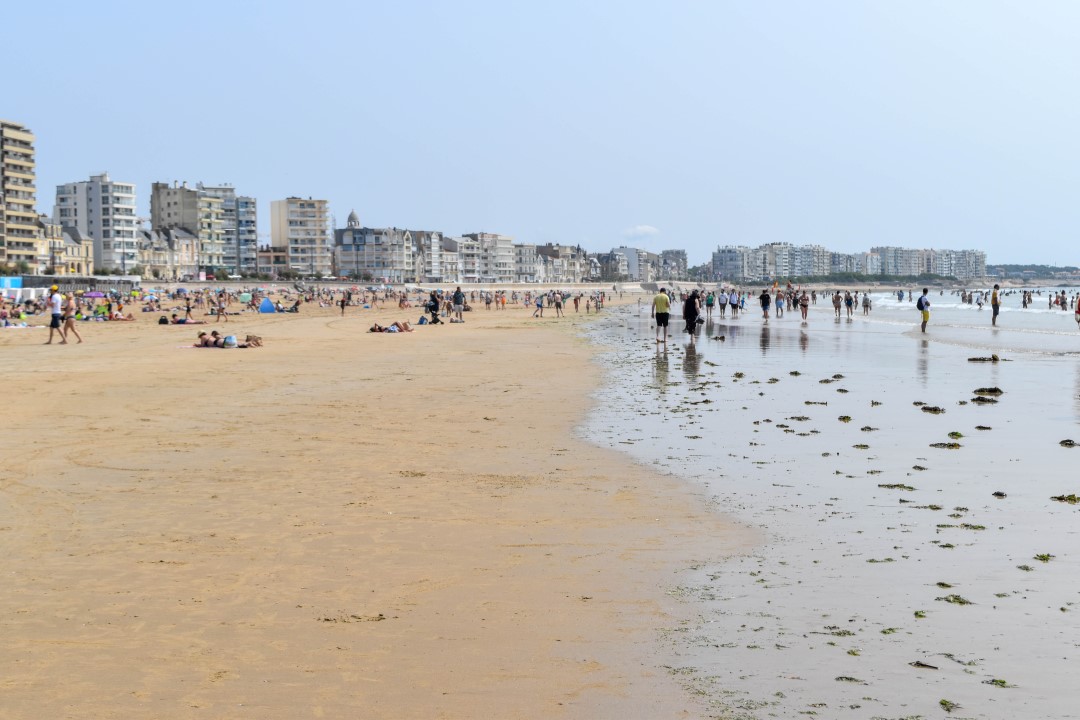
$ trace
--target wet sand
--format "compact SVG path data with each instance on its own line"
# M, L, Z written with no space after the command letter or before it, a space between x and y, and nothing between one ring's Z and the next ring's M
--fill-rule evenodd
M753 555L702 567L679 593L693 617L670 636L678 676L725 718L793 718L806 716L896 718L945 716L945 700L958 718L1078 718L1069 690L1080 640L1076 506L1053 501L1052 496L1078 493L1073 452L1058 442L1080 439L1080 380L1073 356L1046 347L1038 333L1009 339L1008 363L968 363L979 340L974 328L965 328L960 343L951 341L952 328L933 325L924 337L913 323L898 328L894 316L833 322L830 309L819 309L804 328L793 315L764 327L758 315L708 326L692 347L681 333L666 353L656 351L648 318L627 312L597 333L624 382L605 386L591 421L598 439L706 491L717 511L730 512L762 529L768 539ZM995 404L978 405L975 388L1001 387ZM985 345L999 347L1002 334L984 328ZM954 441L956 449L932 447Z
M43 329L0 332L7 387L0 516L4 577L0 598L3 637L1 717L385 717L571 717L575 718L698 717L707 712L669 668L674 659L657 635L679 625L687 608L670 595L687 570L749 548L759 536L706 509L701 490L590 444L580 424L601 371L576 331L583 319L535 322L529 309L470 313L464 326L423 327L407 335L365 335L370 322L400 320L405 312L307 310L299 315L241 316L218 328L265 338L261 350L186 350L199 327L158 327L148 313L134 323L82 324L84 346L42 347Z

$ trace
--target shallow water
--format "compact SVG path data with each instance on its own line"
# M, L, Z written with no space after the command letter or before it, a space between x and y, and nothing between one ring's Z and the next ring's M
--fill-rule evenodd
M769 540L752 555L721 562L705 556L674 592L690 603L696 621L671 629L670 638L681 662L672 669L722 717L769 718L804 717L897 718L943 716L940 699L958 703L954 718L1080 718L1073 699L1071 662L1080 654L1080 584L1077 579L1080 507L1056 502L1050 496L1080 492L1080 482L1070 470L1080 456L1058 442L1080 438L1080 336L1071 317L1058 331L1055 318L1028 320L1020 327L987 328L965 320L970 310L935 306L928 334L918 332L916 311L879 301L870 317L836 322L820 301L805 326L794 313L763 326L759 312L705 326L694 344L677 332L666 351L657 348L647 310L615 310L595 331L611 375L584 430L598 441L702 486L718 509L764 529ZM989 386L1005 390L996 405L972 404L973 389ZM997 352L1009 361L995 364L971 363L966 358ZM960 449L934 449L930 443L952 442L949 432L961 432ZM943 408L944 414L924 413L915 401ZM947 603L951 594L973 604Z

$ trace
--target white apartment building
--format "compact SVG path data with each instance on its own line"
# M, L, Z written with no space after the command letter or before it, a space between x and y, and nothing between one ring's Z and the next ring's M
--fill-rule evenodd
M55 204L53 210L53 221L63 226L76 229L83 238L89 238L92 243L95 262L98 268L126 272L138 265L139 241L139 222L136 216L136 193L134 184L115 181L106 173L90 176L89 180L57 185Z
M492 233L471 233L463 236L475 243L478 253L478 281L482 283L509 283L514 281L514 259L513 238Z
M625 256L627 264L627 274L629 281L650 282L654 280L648 260L648 254L646 250L623 246L622 247L614 248L612 252L616 252Z
M541 280L543 273L543 263L534 244L513 244L514 256L514 281L521 283L535 283Z
M287 250L290 270L311 276L333 274L334 243L331 230L328 201L319 199L291 197L284 200L271 201L271 246Z

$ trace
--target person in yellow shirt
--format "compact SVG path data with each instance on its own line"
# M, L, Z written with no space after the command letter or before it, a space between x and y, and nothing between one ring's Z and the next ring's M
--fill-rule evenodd
M999 290L999 285L995 283L991 296L992 318L992 325L996 327L996 323L1000 309Z
M666 345L668 333L668 328L670 308L670 299L664 288L660 288L659 292L653 299L650 316L655 318L656 324L657 343L662 343ZM661 341L661 327L663 330L663 338Z

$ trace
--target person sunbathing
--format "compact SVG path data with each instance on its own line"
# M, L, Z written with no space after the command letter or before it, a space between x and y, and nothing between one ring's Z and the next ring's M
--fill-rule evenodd
M397 321L388 326L382 326L376 323L369 329L369 332L389 332L393 333L398 332L413 332L413 330L408 322Z
M262 338L258 336L248 335L243 343L238 343L235 336L231 335L227 336L223 336L216 330L208 334L204 331L200 332L194 346L198 348L220 348L224 349L258 347L262 347Z
M177 313L173 313L169 324L173 324L177 325L184 324L207 324L206 321L198 321L185 318L179 318Z

